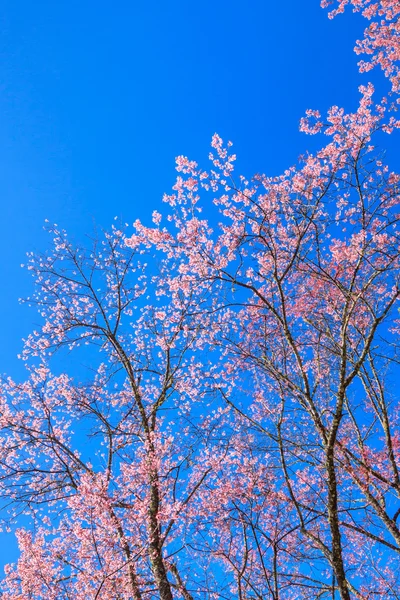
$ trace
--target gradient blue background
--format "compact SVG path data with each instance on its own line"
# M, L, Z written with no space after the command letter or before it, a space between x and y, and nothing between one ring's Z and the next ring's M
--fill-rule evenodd
M217 131L224 139L232 139L242 173L264 172L274 176L295 162L300 154L323 143L298 132L298 122L307 107L325 110L334 103L354 110L358 99L357 86L368 78L358 74L353 48L355 39L361 35L366 22L350 12L331 22L317 0L297 1L239 0L167 1L53 1L3 0L0 12L0 197L1 201L0 240L0 372L18 377L24 372L16 357L22 346L21 340L33 327L37 317L33 309L18 304L18 298L29 295L32 283L29 274L20 267L28 250L45 250L48 240L42 229L46 217L80 238L96 224L107 228L115 215L130 223L137 218L148 220L153 209L160 209L162 193L169 191L174 179L174 157L182 153L200 161L207 157L212 134ZM0 537L0 563L15 558L15 550L10 539Z

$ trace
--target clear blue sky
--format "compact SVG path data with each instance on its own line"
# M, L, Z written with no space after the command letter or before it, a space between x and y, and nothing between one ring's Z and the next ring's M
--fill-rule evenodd
M44 250L47 240L42 227L46 218L61 225L79 238L94 225L109 226L116 215L131 223L137 218L147 220L153 209L160 209L163 191L169 191L175 177L174 157L180 153L201 160L207 156L213 132L233 141L242 172L277 174L295 162L299 155L319 142L298 133L298 121L308 107L324 110L334 103L353 109L358 99L357 86L366 79L358 74L353 49L355 37L360 36L365 22L349 13L331 22L316 0L267 1L207 0L200 2L136 0L107 2L3 0L0 12L0 184L1 203L0 264L0 372L19 377L22 371L15 356L21 349L21 338L31 330L36 319L34 311L18 305L18 298L30 294L31 278L20 266L29 250ZM0 552L1 562L16 551L7 544Z
M298 133L298 121L308 106L323 109L334 103L355 106L359 81L353 49L356 29L360 34L364 24L350 14L330 22L317 0L277 2L258 0L245 3L234 0L204 0L200 2L136 0L112 2L79 0L34 2L3 0L0 15L0 192L2 211L0 242L0 316L0 372L14 374L21 371L15 358L21 347L20 339L30 331L36 314L18 305L17 298L29 294L31 283L28 273L20 268L28 250L43 249L47 241L42 229L45 218L57 223L79 237L94 224L108 226L116 214L128 222L145 217L160 206L162 193L169 190L174 178L174 156L184 153L196 159L207 158L211 136L215 131L234 142L242 171L249 175L255 172L280 173L315 141Z

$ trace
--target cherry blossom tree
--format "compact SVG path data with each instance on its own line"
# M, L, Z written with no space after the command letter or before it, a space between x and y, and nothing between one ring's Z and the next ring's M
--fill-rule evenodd
M133 233L120 226L95 237L88 249L75 246L58 227L49 227L55 241L48 255L28 259L38 287L30 302L37 305L43 323L25 342L23 356L29 374L22 384L9 379L1 386L1 429L0 477L6 527L16 530L21 558L7 568L1 598L147 600L234 598L284 600L319 598L400 598L400 404L397 390L400 277L399 192L400 176L388 166L381 142L400 127L395 101L375 100L372 83L360 87L360 104L352 113L334 105L323 118L318 110L309 110L300 125L303 133L327 137L321 149L277 177L236 175L231 147L215 134L208 169L185 157L177 158L178 176L171 194L165 196L165 215L154 212L151 227L136 220ZM399 91L399 8L392 0L329 3L333 17L350 4L372 21L357 49L369 55L364 71L379 64L390 81L392 99Z
M206 411L213 397L215 364L208 357L204 334L209 324L201 308L206 299L202 290L184 294L166 290L166 264L159 263L154 273L148 272L145 253L128 250L123 232L114 228L102 241L96 240L90 252L74 248L62 231L54 230L54 253L41 258L32 257L29 266L37 277L37 292L31 301L37 303L45 324L26 340L23 358L29 363L29 378L22 385L9 380L2 385L1 431L2 439L1 461L3 497L14 504L14 522L23 513L31 517L35 529L19 529L17 535L21 556L17 564L8 568L2 598L154 598L192 597L186 586L188 570L201 587L201 566L194 564L193 552L184 540L197 525L189 516L194 499L211 474L218 471L230 445L219 443L213 431L230 425L222 410ZM87 361L94 376L80 383L82 366L72 378L74 355L80 363ZM48 364L57 354L62 375L51 374ZM186 558L178 564L183 552Z
M356 42L355 53L368 56L367 60L362 60L359 64L361 72L367 72L376 66L380 66L384 73L391 83L392 91L398 95L400 88L400 72L399 68L400 54L400 8L397 0L380 0L376 2L372 0L323 0L321 4L325 7L333 7L328 16L333 18L344 11L346 6L352 6L354 12L361 12L364 17L370 21L370 25L366 28L363 39Z
M378 596L395 597L400 585L395 565L400 551L399 506L398 404L391 395L390 370L397 361L396 322L399 293L398 175L390 171L373 145L373 138L400 125L384 104L373 104L373 86L362 87L358 111L348 114L334 106L324 122L317 111L309 111L301 127L307 133L323 132L331 139L325 147L276 179L258 175L250 182L241 176L235 181L233 156L217 135L213 139L212 169L207 172L182 156L177 160L178 176L174 195L166 197L175 229L150 229L136 223L137 232L127 244L152 241L158 249L175 255L180 264L170 284L173 288L205 287L215 300L209 309L220 314L221 328L214 328L214 343L222 349L228 388L220 392L244 425L257 432L252 443L252 452L269 440L265 461L274 477L271 493L265 483L263 500L286 517L273 538L271 518L267 529L262 528L262 541L252 532L263 567L238 554L237 548L250 548L248 531L226 558L245 580L244 573L259 597L310 597L310 586L316 598L339 592L342 598ZM201 192L211 192L220 220L216 232L201 215ZM244 518L251 529L250 509L239 508L233 495L237 521ZM258 579L275 581L275 588L263 589ZM266 513L264 509L256 515L257 529ZM284 581L290 581L290 592L284 592ZM276 556L269 556L266 546L272 546ZM273 570L281 552L283 562ZM301 547L301 557L292 549ZM259 579L258 568L265 568Z

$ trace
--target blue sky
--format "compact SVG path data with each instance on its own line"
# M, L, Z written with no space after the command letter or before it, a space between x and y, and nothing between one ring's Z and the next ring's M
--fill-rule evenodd
M21 338L30 331L37 315L18 304L18 297L29 295L32 280L21 267L27 251L46 248L47 240L42 229L45 218L62 225L75 236L81 236L94 225L108 226L116 214L131 224L136 218L146 219L155 208L160 208L162 193L169 190L174 178L174 157L182 153L201 160L208 155L210 138L215 131L234 142L242 172L278 174L316 141L298 133L298 121L308 106L323 109L334 103L355 107L359 77L353 52L355 33L360 34L365 23L350 13L331 22L317 0L280 2L220 0L198 2L137 0L112 2L98 1L38 2L3 0L0 15L0 187L2 212L0 239L0 315L0 371L15 374L22 371L15 358L21 347Z

